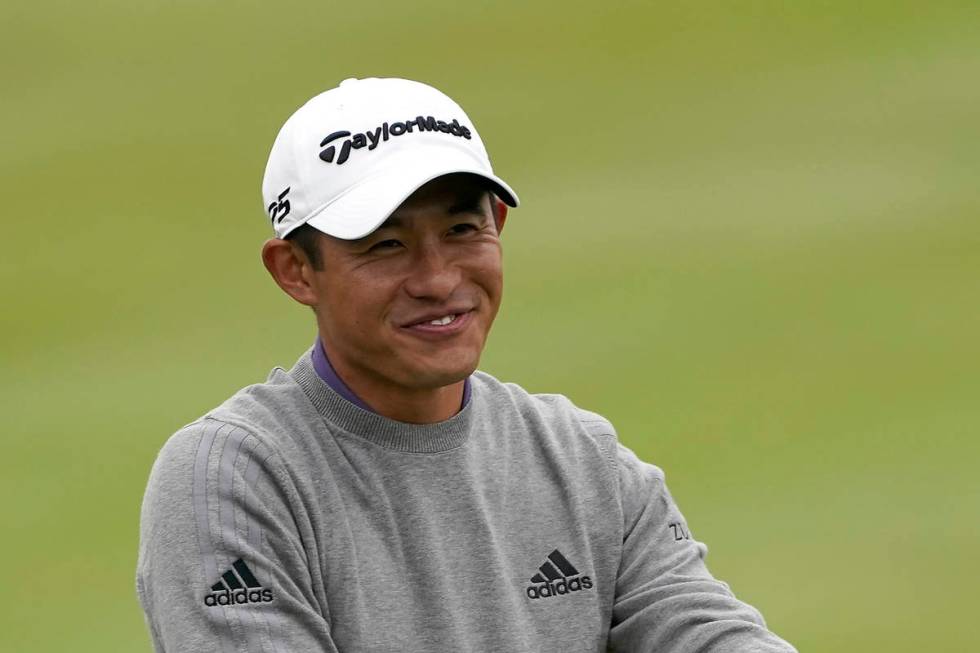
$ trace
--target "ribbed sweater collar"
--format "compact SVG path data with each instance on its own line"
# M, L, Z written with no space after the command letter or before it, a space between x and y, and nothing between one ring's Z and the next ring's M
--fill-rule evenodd
M396 421L363 409L345 399L323 381L314 369L309 351L299 359L288 374L299 384L313 405L327 423L387 449L417 453L438 453L459 447L464 443L470 430L476 396L472 397L460 411L448 420L432 424L414 424Z

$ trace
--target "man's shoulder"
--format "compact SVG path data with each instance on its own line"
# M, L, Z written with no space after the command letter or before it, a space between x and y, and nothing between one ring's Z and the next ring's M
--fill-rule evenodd
M490 395L496 399L505 398L521 409L539 412L556 417L566 415L574 418L592 431L615 434L615 430L611 422L600 414L576 405L568 396L558 393L532 393L515 382L505 382L484 371L478 370L473 374L475 381L488 390Z
M202 445L212 440L244 442L243 446L253 449L279 450L282 439L295 431L295 426L309 420L309 403L302 389L284 368L276 367L269 374L266 381L245 386L221 403L196 419L178 429L165 443L160 454L161 458L176 456L186 458L198 455Z
M308 399L302 388L285 368L275 367L264 382L252 384L244 387L206 414L204 418L231 424L250 431L262 432L269 431L277 432L298 418L308 419L311 407Z
M616 442L617 436L615 428L609 420L600 414L576 405L569 397L558 393L534 393L530 392L517 383L501 381L488 373L479 370L472 375L479 388L485 391L491 402L507 404L529 422L540 422L556 426L565 425L576 425L585 433L597 440Z

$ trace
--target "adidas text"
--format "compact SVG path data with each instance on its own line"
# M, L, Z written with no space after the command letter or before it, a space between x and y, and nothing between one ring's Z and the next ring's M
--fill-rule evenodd
M526 588L527 596L531 599L548 598L586 589L590 589L594 586L589 576L580 576L582 577L563 578L556 581L533 585Z
M348 160L352 149L357 150L365 147L369 150L374 150L381 142L387 142L390 138L413 132L417 128L418 132L440 132L467 139L472 139L472 133L469 128L460 124L456 118L449 122L437 120L432 116L420 116L403 122L384 123L373 130L354 134L346 130L336 131L328 135L321 141L319 158L325 162L341 165ZM341 139L346 139L339 143L333 143ZM337 145L341 150L337 155Z
M271 602L274 597L271 589L253 589L251 590L242 589L234 591L226 590L218 592L213 592L205 596L204 600L204 604L208 606L223 605L221 606L266 602Z
M243 559L239 558L233 562L231 568L224 572L219 580L211 586L211 592L204 597L204 604L208 607L238 605L252 603L272 602L274 596L272 590L262 586Z

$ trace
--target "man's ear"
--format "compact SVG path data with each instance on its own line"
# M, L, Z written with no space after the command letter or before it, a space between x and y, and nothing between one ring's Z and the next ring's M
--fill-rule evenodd
M507 204L495 196L492 196L491 199L495 204L493 213L498 235L501 233L505 224L509 208Z
M313 268L301 250L288 241L281 239L270 239L263 246L261 254L264 265L270 274L282 290L299 303L310 306L316 306L317 298L312 282Z

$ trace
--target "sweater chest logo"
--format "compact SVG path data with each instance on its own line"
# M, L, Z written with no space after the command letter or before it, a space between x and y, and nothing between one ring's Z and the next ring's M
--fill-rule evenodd
M204 596L204 604L210 607L239 605L253 603L271 602L274 598L272 589L264 588L251 571L245 562L239 557L212 587L210 592Z
M594 588L592 580L589 576L582 575L568 559L563 556L559 550L555 549L547 557L546 561L539 567L538 572L533 575L530 580L532 584L526 588L526 595L532 600L556 597Z

